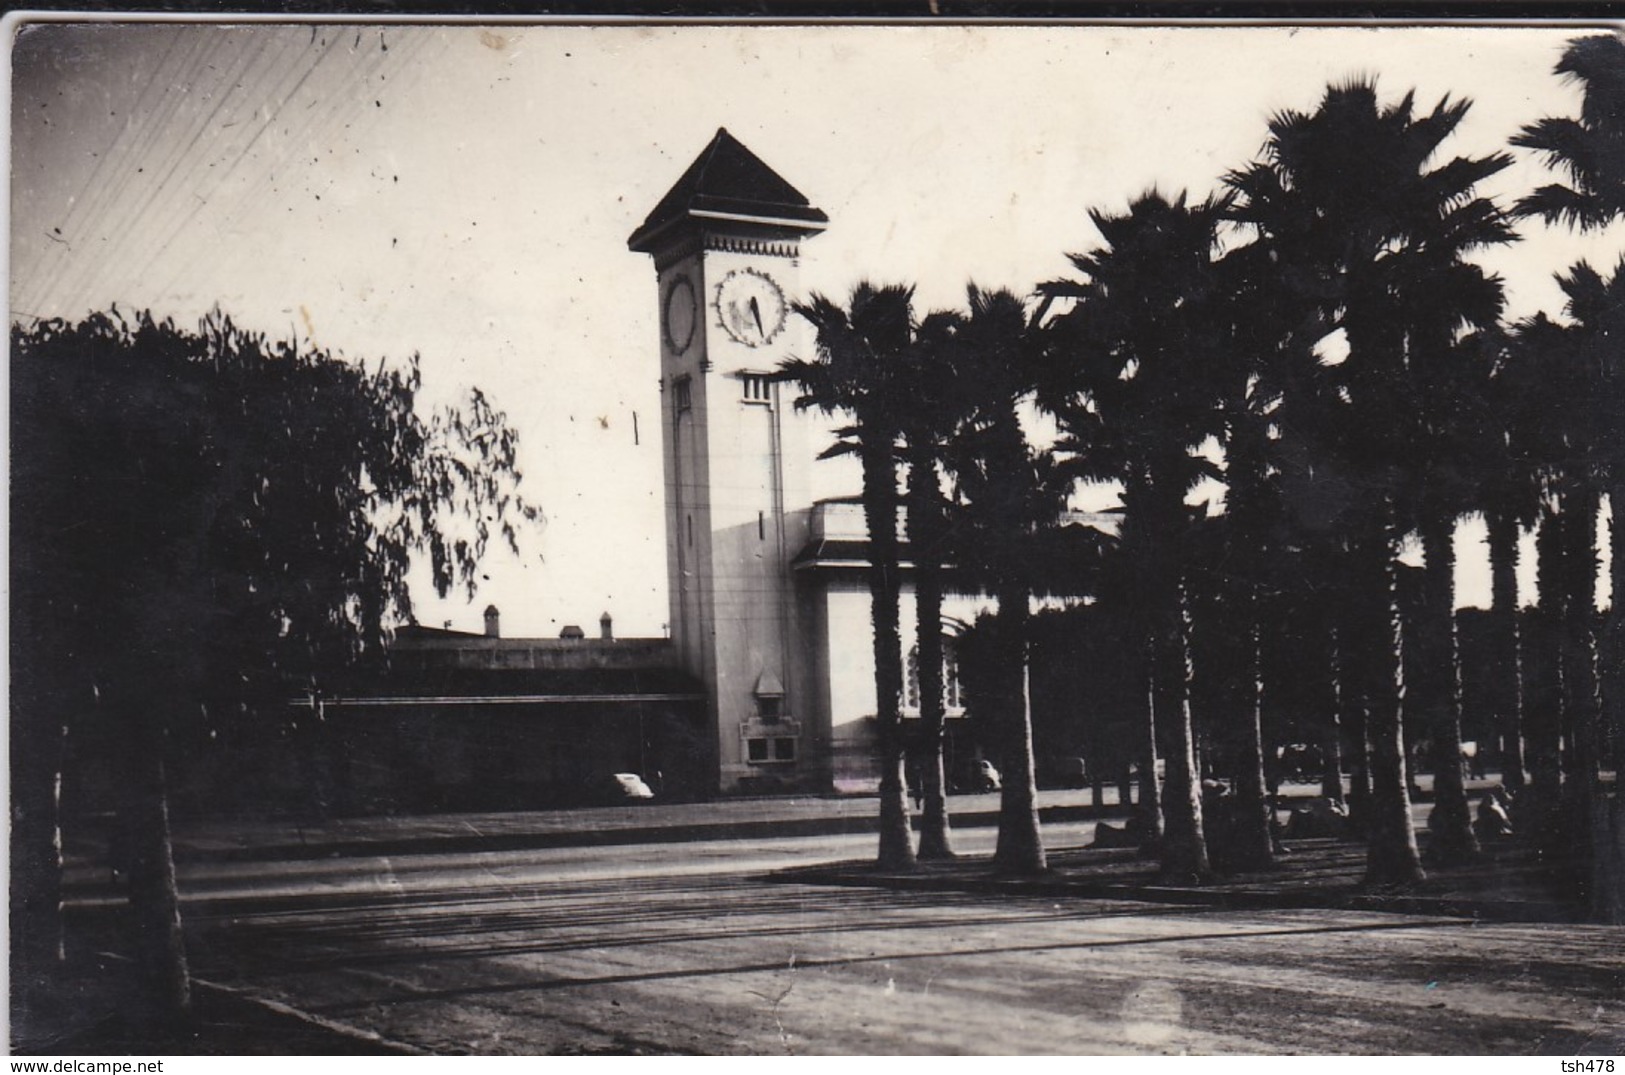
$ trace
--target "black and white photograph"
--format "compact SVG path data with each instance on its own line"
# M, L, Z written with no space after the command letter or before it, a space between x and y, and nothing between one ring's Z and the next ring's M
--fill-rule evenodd
M12 1055L57 1059L303 1056L1554 1056L1606 1075L1625 1051L1625 497L1625 29L1607 22L1006 20L919 17L858 19L9 16L9 1044Z

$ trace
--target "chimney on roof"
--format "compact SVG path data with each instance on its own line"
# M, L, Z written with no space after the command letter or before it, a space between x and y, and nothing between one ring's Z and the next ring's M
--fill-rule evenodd
M485 636L493 639L500 638L500 613L494 604L487 607L484 613Z
M600 619L600 634L601 640L608 641L613 641L614 637L613 630L613 622L610 613L605 611Z

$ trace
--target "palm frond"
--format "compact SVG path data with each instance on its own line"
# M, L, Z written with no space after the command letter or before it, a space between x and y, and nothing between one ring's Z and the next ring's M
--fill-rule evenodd
M1579 121L1571 118L1549 117L1525 127L1510 140L1512 145L1534 150L1541 154L1548 166L1566 171L1575 182L1586 183L1597 175L1599 159L1595 133Z
M1513 211L1515 215L1525 217L1537 216L1550 225L1562 224L1582 230L1595 230L1606 226L1617 215L1609 207L1582 193L1557 184L1548 184L1518 200Z
M1471 101L1466 98L1451 100L1447 94L1429 114L1410 123L1406 129L1406 134L1412 148L1412 156L1407 165L1420 170L1431 159L1438 149L1455 131L1471 109Z
M1587 262L1582 261L1570 267L1567 272L1558 274L1557 281L1566 298L1565 312L1579 324L1595 324L1601 321L1615 301L1608 281Z

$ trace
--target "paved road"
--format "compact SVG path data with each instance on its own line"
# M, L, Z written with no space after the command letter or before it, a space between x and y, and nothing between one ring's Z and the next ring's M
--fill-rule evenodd
M775 866L869 854L873 837L841 836L308 862L199 864L183 874L196 970L209 979L245 986L325 1018L438 1052L505 1053L631 1051L703 1053L1492 1053L1620 1051L1625 1010L1618 968L1625 964L1625 931L1603 927L1476 925L1458 920L1322 911L1245 913L1140 904L826 888L761 883L759 873ZM988 850L992 830L960 832L964 851Z
M680 880L721 873L759 877L776 870L816 863L868 858L874 854L875 836L843 835L755 840L724 840L472 853L350 856L307 860L197 862L178 868L184 904L212 911L231 913L263 905L305 904L383 897L453 896L490 890L546 889L561 883ZM966 854L992 853L997 830L979 827L955 833L955 848ZM1093 823L1078 823L1045 833L1052 840L1064 833L1070 846L1082 846L1092 839ZM108 893L104 901L108 906L123 902L120 894Z

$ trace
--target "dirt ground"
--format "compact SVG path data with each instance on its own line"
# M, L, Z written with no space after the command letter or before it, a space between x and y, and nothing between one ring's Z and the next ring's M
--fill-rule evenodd
M1017 882L989 876L990 829L959 832L962 860L901 875L878 874L866 860L870 836L696 842L266 861L194 865L193 884L217 886L187 905L186 922L198 987L195 1025L167 1038L120 1014L133 988L128 962L95 956L120 943L115 905L75 915L74 958L46 991L11 1013L17 1055L630 1054L1560 1054L1625 1052L1625 928L1584 925L1584 894L1572 873L1508 848L1400 893L1362 888L1363 847L1331 840L1295 842L1277 870L1168 887L1133 853L1059 849L1049 877Z

